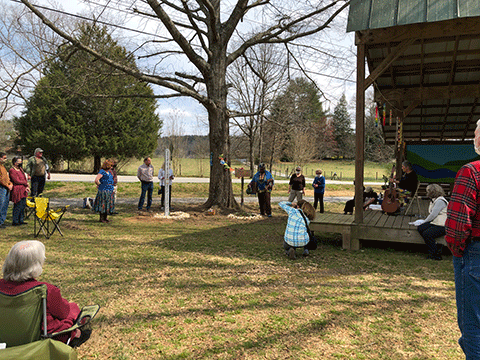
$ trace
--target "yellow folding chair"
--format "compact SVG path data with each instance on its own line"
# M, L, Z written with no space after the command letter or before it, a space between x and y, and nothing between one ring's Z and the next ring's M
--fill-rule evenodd
M68 205L60 209L56 210L51 210L49 206L49 198L36 197L34 198L35 206L34 233L34 237L38 237L41 230L47 240L56 230L62 237L63 235L60 229L59 224L62 218L68 207ZM37 224L38 226L38 232L37 229Z
M31 196L30 196L26 198L26 203L24 219L28 219L34 212L35 214L35 198Z

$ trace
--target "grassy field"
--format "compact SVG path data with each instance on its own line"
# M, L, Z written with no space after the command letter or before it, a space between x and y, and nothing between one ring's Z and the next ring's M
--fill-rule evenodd
M326 179L332 179L334 173L336 173L338 179L352 181L355 176L355 161L338 160L334 161L330 160L324 160L305 164L302 169L305 176L314 177L315 169L322 169ZM174 160L175 173L177 176L192 177L209 177L210 159L198 159L182 158ZM370 162L365 162L364 176L366 181L382 181L383 175L390 175L392 163L382 164ZM142 164L142 160L132 159L127 162L120 163L119 173L123 175L136 175L137 167ZM283 175L285 178L287 174L291 174L296 165L292 163L279 163L274 164L272 170L276 172L278 178ZM91 171L94 165L89 162L83 162L76 164L71 164L71 170L80 171ZM152 162L157 173L163 163L163 158L153 157ZM241 168L247 166L236 161L230 165L234 168Z
M174 207L189 214L189 218L181 220L164 219L152 213L137 213L133 205L118 205L119 215L111 216L111 224L98 223L98 216L85 209L71 209L63 221L64 238L57 234L44 242L47 248L46 261L40 280L53 283L60 287L64 297L81 305L97 303L102 307L94 323L92 338L79 349L79 359L323 359L464 359L459 347L451 256L440 262L426 261L426 247L369 243L359 252L343 252L338 236L320 233L321 245L308 257L289 260L282 249L286 215L274 204L273 217L254 221L230 218L227 212L208 217L203 209L180 205ZM26 227L8 227L0 232L0 256L2 260L14 242L32 237L33 224L31 219ZM87 190L91 184L81 184L68 189L50 183L48 192L56 191L64 197L74 197ZM257 206L250 205L246 211L257 212Z

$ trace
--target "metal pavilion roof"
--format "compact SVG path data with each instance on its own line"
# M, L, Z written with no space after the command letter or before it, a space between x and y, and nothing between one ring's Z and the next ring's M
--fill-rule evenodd
M347 29L347 32L354 31L381 28L418 23L434 22L466 17L471 17L480 16L480 4L478 0L351 0Z
M381 107L385 103L387 114L392 110L395 118L398 116L403 122L403 138L406 142L464 140L473 138L475 123L480 117L480 0L363 0L352 0L347 31L356 31L356 44L365 44L366 57L370 75L367 79L365 87L374 85L375 99ZM384 129L386 143L395 143L396 127L387 120Z

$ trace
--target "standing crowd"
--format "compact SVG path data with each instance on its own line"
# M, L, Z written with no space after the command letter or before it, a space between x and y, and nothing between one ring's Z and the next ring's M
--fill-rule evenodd
M7 154L0 151L0 228L5 228L5 223L8 209L9 201L14 203L12 214L12 226L16 226L25 225L24 217L27 198L30 190L30 196L34 197L42 194L45 186L46 179L50 179L49 165L46 159L43 155L43 150L40 148L36 148L33 155L28 160L25 170L23 168L23 161L22 157L18 156L13 157L11 167L8 172L5 167L7 160ZM28 182L30 179L30 186Z

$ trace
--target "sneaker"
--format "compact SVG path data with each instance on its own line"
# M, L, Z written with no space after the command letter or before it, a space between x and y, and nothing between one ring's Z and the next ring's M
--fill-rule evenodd
M310 250L306 249L304 250L302 255L304 256L302 257L307 257L309 255L309 251Z
M79 337L72 339L69 345L73 348L77 348L78 347L89 339L91 335L92 330L90 324L87 324L80 329L81 333Z
M289 258L292 260L296 259L295 249L294 248L290 248L288 252Z
M272 217L272 214L268 214L267 217Z

